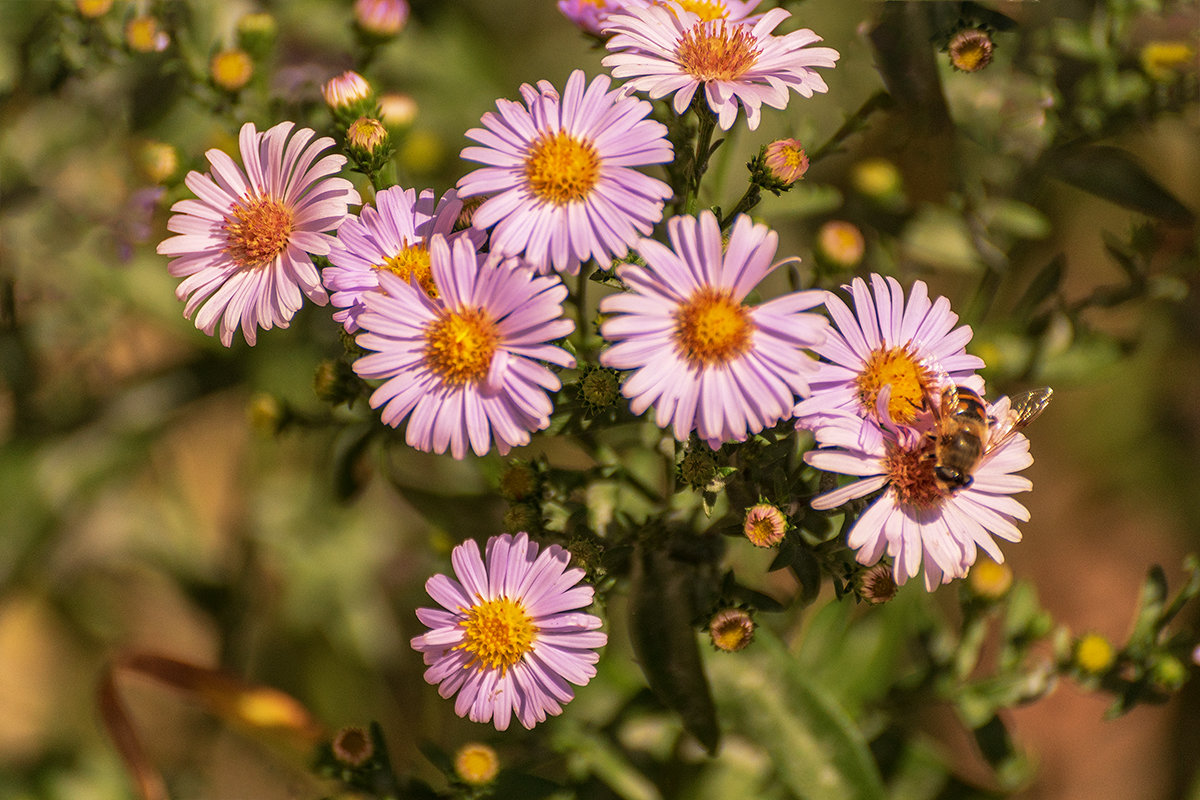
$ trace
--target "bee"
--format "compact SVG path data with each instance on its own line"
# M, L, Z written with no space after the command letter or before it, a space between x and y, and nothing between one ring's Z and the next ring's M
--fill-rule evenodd
M927 396L926 401L933 414L934 428L931 434L933 441L933 474L939 490L947 496L971 485L974 471L985 455L1008 441L1042 413L1050 401L1052 388L1043 387L1012 396L1008 410L1002 419L990 419L983 398L976 392L966 387L949 383L936 404Z

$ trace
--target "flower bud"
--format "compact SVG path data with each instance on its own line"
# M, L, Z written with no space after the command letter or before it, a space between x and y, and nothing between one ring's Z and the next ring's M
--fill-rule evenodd
M747 510L744 521L743 532L747 539L756 546L764 548L775 546L783 540L787 529L787 519L781 510L775 506L768 503L760 503Z
M1098 675L1108 671L1114 663L1116 654L1112 646L1106 638L1098 634L1090 633L1080 638L1075 644L1073 655L1074 664L1082 671L1089 674Z
M364 383L345 360L324 360L318 364L314 374L313 385L314 392L318 398L325 402L335 405L344 403L348 405L358 398L363 392Z
M261 59L269 53L274 43L278 33L278 26L274 17L266 12L244 14L238 21L236 28L237 41L238 45L253 57Z
M873 605L881 605L894 598L898 590L895 580L892 567L884 563L878 563L860 574L856 580L856 588L859 597Z
M128 21L124 30L126 44L136 52L147 53L164 51L169 44L170 39L166 32L162 31L156 18L147 15L133 18Z
M416 101L410 96L400 93L390 92L380 96L379 101L381 122L392 128L399 129L406 128L412 124L418 114L418 107Z
M99 18L108 12L111 8L113 4L113 0L76 0L75 4L78 11L83 17L91 19Z
M895 212L903 211L906 201L901 174L894 163L884 158L870 158L857 162L852 168L850 177L851 183L856 191L888 210Z
M263 433L273 435L282 430L289 420L290 412L280 401L276 396L261 391L250 398L247 408L247 417L252 427L256 430Z
M621 385L619 375L615 370L601 367L596 367L588 370L580 382L580 391L583 401L593 413L598 413L614 405L620 399L620 389Z
M217 87L229 92L236 92L244 87L250 81L254 71L254 64L248 53L238 48L233 48L218 52L212 56L209 67L212 81Z
M717 472L716 461L711 451L704 447L690 447L681 460L679 466L679 475L683 482L694 488L702 489L710 484L716 476Z
M409 4L403 0L356 0L354 7L355 22L364 33L380 38L389 38L400 32L406 24L409 14Z
M975 28L958 31L951 39L948 46L950 61L953 67L957 70L965 72L977 72L982 70L990 64L993 56L994 44L989 33L982 29Z
M469 786L478 787L491 783L497 776L500 764L498 755L494 749L482 743L468 743L459 748L454 757L454 771L458 778Z
M750 614L744 610L736 608L729 608L721 611L712 617L708 626L708 631L713 645L716 649L726 652L737 652L748 646L754 638L755 624Z
M1144 45L1139 54L1142 69L1151 79L1160 82L1170 82L1189 65L1194 71L1196 62L1196 50L1185 41L1152 41Z
M338 731L331 743L331 750L336 760L343 765L352 768L362 767L374 754L374 744L370 735L367 730L359 726L347 726Z
M517 503L510 506L503 516L501 524L504 531L513 534L524 532L536 533L542 529L541 513L539 509L527 503Z
M1151 667L1151 675L1155 683L1164 690L1173 692L1179 690L1187 680L1187 669L1181 660L1171 654L1163 654L1155 659Z
M783 188L788 188L802 178L809 168L809 160L800 142L794 139L781 139L772 142L766 146L764 160L768 175Z
M179 160L178 153L175 147L167 143L155 141L147 141L138 147L135 158L138 171L154 184L160 184L165 182L175 175L179 166Z
M995 601L1004 597L1011 588L1013 581L1013 570L1006 564L998 563L988 558L980 558L970 569L968 576L968 583L974 593L978 596L987 600Z
M501 473L499 481L499 491L502 497L510 501L516 502L523 501L536 495L540 488L540 480L536 470L529 463L514 461L506 466Z
M336 119L347 125L358 117L374 115L376 108L376 100L370 84L357 72L347 71L341 75L331 79L324 84L321 90L326 103L333 113Z
M824 263L840 269L849 269L859 264L865 252L865 240L859 228L848 221L830 220L821 226L817 234L816 255Z

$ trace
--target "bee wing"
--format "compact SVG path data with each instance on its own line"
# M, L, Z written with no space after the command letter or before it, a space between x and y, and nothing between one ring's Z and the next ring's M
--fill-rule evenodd
M1049 403L1053 392L1050 387L1043 387L1011 396L1009 408L1003 419L999 419L991 426L986 451L991 451L1007 442L1041 414Z

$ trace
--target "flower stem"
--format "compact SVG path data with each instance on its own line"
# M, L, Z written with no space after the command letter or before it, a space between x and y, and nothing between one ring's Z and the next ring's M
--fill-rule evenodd
M693 216L697 210L699 190L702 177L707 169L712 147L711 142L716 123L716 117L708 106L702 94L698 92L692 104L698 119L698 129L692 167L688 179L683 212Z

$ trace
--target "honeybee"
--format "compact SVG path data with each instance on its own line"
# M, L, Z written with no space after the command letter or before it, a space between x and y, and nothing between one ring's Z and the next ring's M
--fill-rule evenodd
M973 473L984 456L1008 441L1042 413L1051 399L1052 388L1043 387L1012 396L1008 411L1002 419L989 420L986 403L978 393L966 387L948 383L937 403L926 397L934 418L933 441L934 477L940 491L949 496L973 483Z

